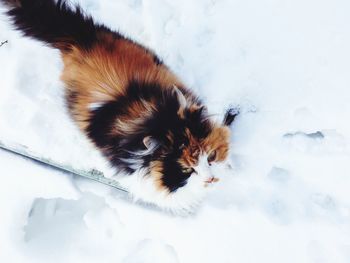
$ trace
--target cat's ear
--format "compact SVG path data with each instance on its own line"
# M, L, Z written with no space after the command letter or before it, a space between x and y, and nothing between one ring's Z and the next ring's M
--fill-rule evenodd
M184 95L179 88L175 85L173 85L173 91L177 98L179 104L179 108L182 110L184 110L187 106L187 101Z
M203 117L207 111L207 107L203 105L197 106L199 105L197 105L193 107L191 113L192 117L195 121L200 120L206 120L207 118L202 119L204 118Z
M196 114L200 116L202 116L206 111L207 113L207 107L203 105L202 105L197 109L196 110Z
M144 145L147 150L152 150L158 147L159 144L158 143L152 136L146 136L145 138L144 136L143 143Z
M239 115L239 109L237 108L231 108L227 110L225 116L224 115L223 125L228 126L230 126L238 115Z

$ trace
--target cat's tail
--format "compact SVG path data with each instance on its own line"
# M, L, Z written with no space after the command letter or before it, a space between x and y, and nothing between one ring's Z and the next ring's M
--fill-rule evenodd
M79 6L71 7L66 1L62 0L0 0L0 3L4 4L8 9L7 13L12 20L15 27L27 36L43 41L51 46L59 49L64 52L70 50L75 46L81 49L88 49L93 46L102 32L111 32L105 26L96 24L90 16L85 15Z

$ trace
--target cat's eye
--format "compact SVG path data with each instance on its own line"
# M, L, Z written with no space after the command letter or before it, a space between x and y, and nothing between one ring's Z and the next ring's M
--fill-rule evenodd
M185 143L182 143L179 148L181 150L183 150L185 147Z
M187 168L183 169L183 172L187 174L189 174L196 173L195 169L191 168Z
M211 152L208 157L207 160L209 164L209 165L216 160L217 153L215 150Z

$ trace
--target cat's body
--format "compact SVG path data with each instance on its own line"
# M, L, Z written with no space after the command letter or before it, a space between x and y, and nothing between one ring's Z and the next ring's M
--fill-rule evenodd
M173 209L188 209L201 199L206 185L217 180L211 175L209 167L212 163L225 161L228 155L230 130L227 126L235 119L232 114L227 115L223 124L213 123L201 102L161 61L156 55L146 48L101 25L95 24L90 17L83 15L79 8L70 8L64 1L44 0L0 0L9 7L8 15L14 20L14 25L26 35L40 40L61 51L64 67L61 78L66 85L67 105L73 119L79 127L103 154L109 160L110 164L124 175L121 180L125 179L125 183L132 193L146 201L155 203L163 207Z

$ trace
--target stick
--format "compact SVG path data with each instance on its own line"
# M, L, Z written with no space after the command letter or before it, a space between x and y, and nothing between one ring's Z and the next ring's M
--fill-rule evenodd
M9 42L8 41L9 40L4 41L0 43L0 47L1 47L5 44Z
M56 163L48 159L40 157L36 154L29 152L25 146L17 144L15 145L7 145L0 141L0 149L4 150L11 153L15 154L24 158L32 161L44 166L69 174L77 175L83 177L93 180L98 182L115 188L123 192L129 192L121 186L119 184L117 181L107 178L103 174L103 173L95 169L88 171L74 169L73 167Z

